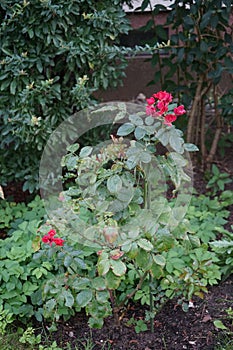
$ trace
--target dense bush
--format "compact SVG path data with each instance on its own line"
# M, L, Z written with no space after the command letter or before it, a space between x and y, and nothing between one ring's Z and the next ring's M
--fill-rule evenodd
M13 180L25 181L24 188L32 192L37 187L38 167L42 149L53 129L63 120L78 110L94 103L91 93L100 88L106 88L111 85L115 86L124 75L124 70L126 63L119 49L114 50L114 45L120 33L127 33L128 24L121 6L122 1L118 0L111 1L79 0L70 1L66 0L52 1L48 0L42 1L37 0L32 2L13 0L3 0L0 5L0 89L1 93L0 106L0 150L1 172L0 183L3 184Z

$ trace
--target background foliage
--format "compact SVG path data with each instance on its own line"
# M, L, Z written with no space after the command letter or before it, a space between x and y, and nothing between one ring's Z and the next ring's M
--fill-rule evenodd
M38 165L43 147L52 131L63 120L82 108L94 103L92 93L98 89L116 85L123 76L126 62L120 50L114 50L113 43L117 42L119 33L127 33L129 27L119 0L110 1L80 0L69 1L61 0L55 2L50 0L29 2L25 1L3 0L0 5L0 89L1 93L0 106L0 131L1 135L0 146L1 175L0 179L1 185L12 180L24 181L24 189L29 189L31 193L37 187Z
M226 124L232 125L233 120L232 111L232 91L227 91L223 79L231 79L233 72L232 50L233 46L233 36L231 20L232 0L217 1L213 0L207 1L200 0L196 1L181 1L177 0L170 4L166 22L164 26L157 24L156 15L167 8L161 5L152 6L150 0L144 0L140 9L144 10L149 4L153 10L152 17L143 30L154 30L154 37L153 42L161 39L165 41L170 40L170 46L161 51L156 51L152 57L151 62L156 68L154 78L151 84L160 83L162 89L166 89L177 94L185 106L190 106L188 114L187 141L195 143L201 149L202 164L207 165L213 161L218 145L219 140ZM168 38L165 28L169 28L170 34Z

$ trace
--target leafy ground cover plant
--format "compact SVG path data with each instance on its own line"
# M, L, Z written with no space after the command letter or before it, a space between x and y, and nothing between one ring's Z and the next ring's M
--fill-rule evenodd
M118 106L114 105L104 105L92 113L104 113L117 112L116 120L122 122L117 131L106 144L98 148L87 146L80 149L78 144L71 145L62 161L66 174L64 181L70 187L59 195L62 206L53 212L53 218L49 222L50 226L42 226L41 231L44 235L42 249L33 256L40 261L54 261L58 274L43 286L43 316L58 319L62 316L68 317L75 311L85 310L89 316L89 326L94 327L102 327L104 319L110 314L114 314L115 324L119 325L122 308L131 300L139 301L143 304L148 304L150 308L149 317L152 331L156 304L178 295L182 308L188 310L187 302L191 299L193 294L202 297L208 286L216 283L220 276L216 255L208 249L208 245L197 237L196 232L189 231L189 221L184 219L185 207L190 198L188 185L191 180L186 168L188 163L184 152L197 151L196 145L185 143L181 131L171 124L185 112L184 106L172 103L172 95L163 90L147 100L148 104L145 111L129 113L126 108L117 113ZM51 229L55 229L59 238L63 240L60 245L49 239Z
M11 323L17 317L23 319L30 317L33 313L33 303L30 298L40 289L43 278L40 280L39 278L48 274L50 267L45 261L40 266L36 266L32 261L32 257L35 251L37 241L37 231L39 227L45 220L45 210L40 198L37 197L27 205L23 204L8 203L4 201L1 202L1 218L4 218L2 225L2 229L6 237L0 240L0 268L1 266L0 279L1 293L0 297L1 313L1 322L6 322Z

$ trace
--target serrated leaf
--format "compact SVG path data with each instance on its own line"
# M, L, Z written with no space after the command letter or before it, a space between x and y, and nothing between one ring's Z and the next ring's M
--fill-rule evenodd
M140 246L143 250L147 251L151 251L154 248L151 242L143 238L139 239L137 242L138 246Z

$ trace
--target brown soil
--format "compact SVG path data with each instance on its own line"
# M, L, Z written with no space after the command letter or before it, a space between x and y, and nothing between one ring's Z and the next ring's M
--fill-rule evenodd
M137 334L134 329L134 326L130 326L126 323L132 316L137 320L144 318L144 309L140 306L129 307L122 320L121 326L118 328L114 327L114 322L112 317L106 319L103 329L98 330L90 330L87 323L87 318L84 313L79 313L67 322L59 322L58 329L52 336L62 347L67 343L76 344L78 339L79 350L84 349L87 339L91 337L95 345L93 349L98 350L180 350L184 349L193 350L214 350L217 345L220 332L213 324L214 320L219 319L233 332L233 322L227 316L226 309L233 306L233 275L225 281L210 289L204 300L200 299L195 299L193 303L194 307L190 308L188 312L185 312L173 301L168 302L156 316L154 323L154 332L147 331Z

